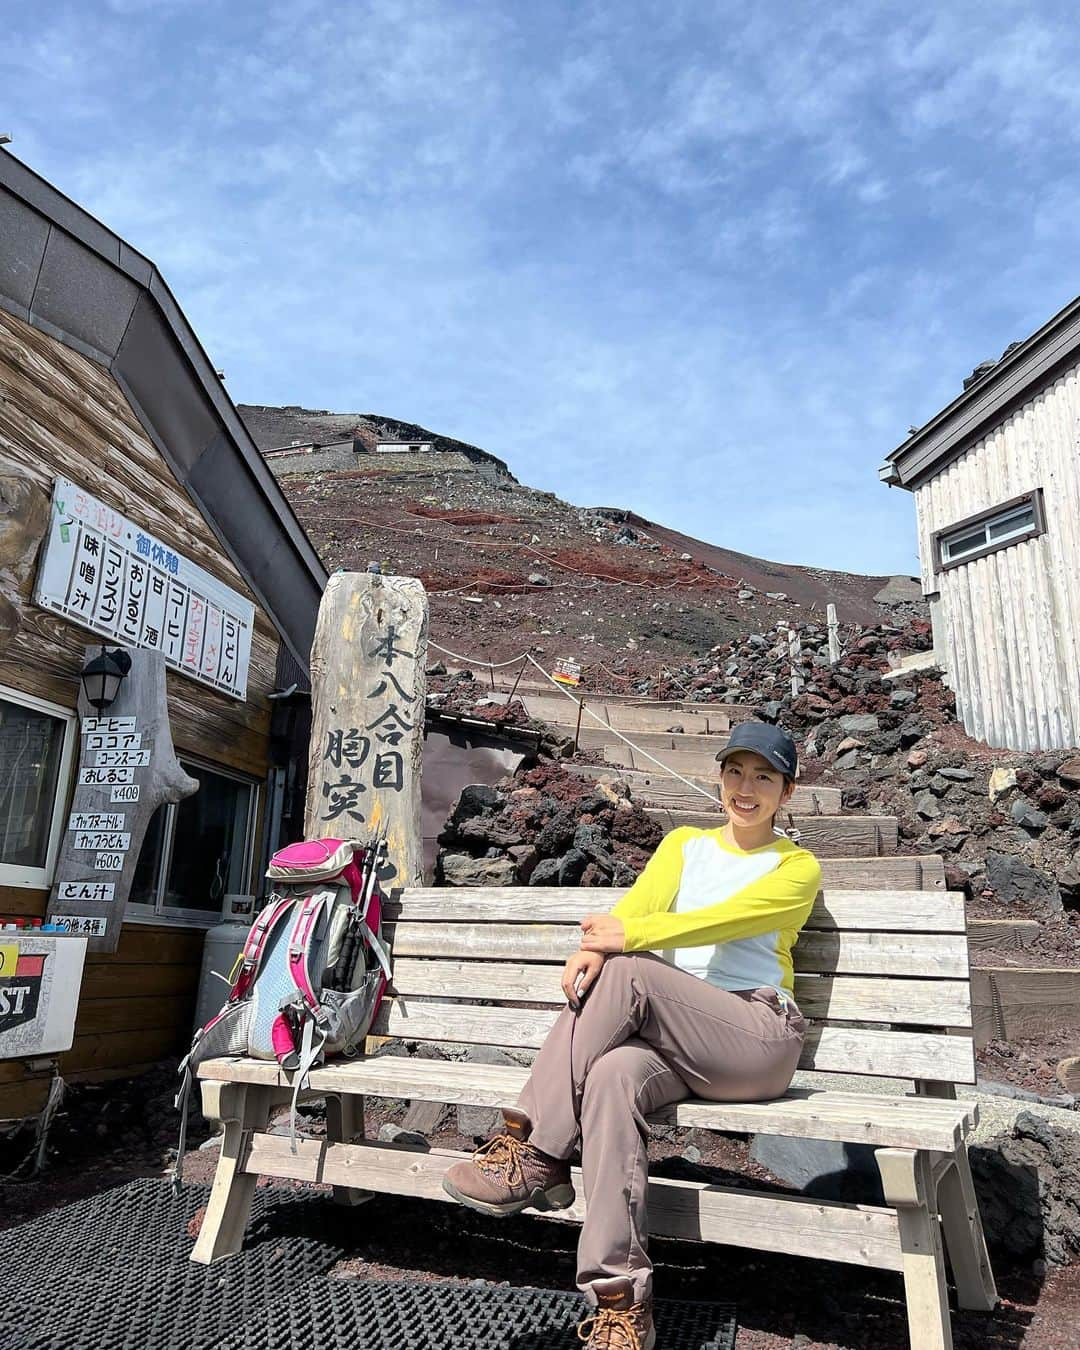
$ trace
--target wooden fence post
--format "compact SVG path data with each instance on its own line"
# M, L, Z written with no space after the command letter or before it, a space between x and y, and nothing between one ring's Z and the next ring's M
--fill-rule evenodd
M336 573L330 577L321 603L311 655L312 713L305 833L308 838L331 836L364 839L386 830L388 856L379 876L385 888L422 885L421 766L425 706L428 606L425 590L418 579L366 573Z
M790 685L792 697L797 697L801 688L801 639L796 629L792 628L788 630L788 650L791 667Z
M828 653L830 665L837 665L840 660L840 646L837 615L835 603L828 603L826 611L828 634Z

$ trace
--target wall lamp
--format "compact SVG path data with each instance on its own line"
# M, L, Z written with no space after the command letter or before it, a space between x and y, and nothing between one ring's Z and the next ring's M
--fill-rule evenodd
M111 706L118 695L122 682L131 670L131 655L121 647L110 651L106 648L97 656L88 661L80 673L80 679L85 697L92 707L101 711Z

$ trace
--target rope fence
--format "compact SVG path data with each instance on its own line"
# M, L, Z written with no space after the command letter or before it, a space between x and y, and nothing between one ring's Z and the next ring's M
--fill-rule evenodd
M430 640L428 646L454 659L472 665L486 665L491 669L504 667L523 661L530 662L548 682L579 709L581 713L590 717L612 735L627 745L635 752L695 792L707 798L715 809L719 804L716 795L708 791L692 780L687 778L641 747L623 733L612 727L602 718L591 710L585 700L576 696L550 674L530 653L525 653L505 662L481 662L469 657L456 653ZM620 766L612 766L614 772Z

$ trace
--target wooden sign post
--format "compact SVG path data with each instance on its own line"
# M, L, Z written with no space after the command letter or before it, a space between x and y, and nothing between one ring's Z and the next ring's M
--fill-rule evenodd
M424 588L418 579L364 573L336 573L330 577L321 603L311 655L312 717L305 833L308 838L337 837L365 840L386 831L388 854L380 877L385 888L422 885L421 768L425 705L428 604Z
M180 801L198 791L198 780L186 775L176 758L168 719L164 654L131 648L131 667L112 706L99 713L80 690L78 706L81 731L78 775L49 902L48 920L89 938L89 951L115 952L138 857L151 819L161 804ZM86 649L87 661L106 650L95 645Z

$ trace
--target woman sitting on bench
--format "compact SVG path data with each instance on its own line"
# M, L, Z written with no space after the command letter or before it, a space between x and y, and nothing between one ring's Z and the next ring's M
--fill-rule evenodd
M446 1174L443 1185L451 1197L487 1215L510 1215L527 1208L558 1210L574 1204L569 1158L580 1147L587 1211L579 1241L577 1282L592 1309L578 1331L594 1350L653 1350L652 1266L647 1253L647 1116L688 1096L715 1101L765 1101L784 1094L800 1059L806 1025L795 1003L791 951L821 886L818 860L775 829L775 815L791 796L797 771L796 745L782 729L757 721L738 724L722 752L721 799L729 820L719 829L678 828L667 834L634 885L611 912L583 918L581 949L567 961L561 984L569 1002L539 1051L516 1107L503 1109L504 1130Z

